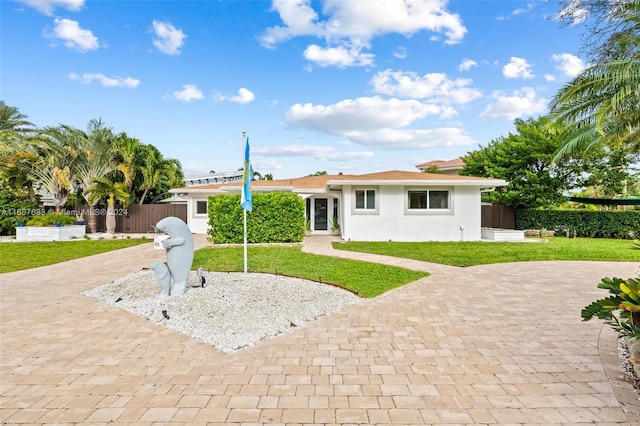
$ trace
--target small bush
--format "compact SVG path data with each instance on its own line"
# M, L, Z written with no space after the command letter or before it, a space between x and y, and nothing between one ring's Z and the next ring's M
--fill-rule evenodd
M72 216L65 215L61 215L54 213L46 213L48 214L33 217L25 224L28 226L49 226L56 225L58 222L62 225L72 225L76 224L76 218Z

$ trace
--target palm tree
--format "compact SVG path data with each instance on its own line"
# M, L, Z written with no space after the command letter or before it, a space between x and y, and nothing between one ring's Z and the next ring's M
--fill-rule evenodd
M640 58L629 60L618 60L590 67L561 89L550 103L550 116L553 121L566 123L572 131L557 155L564 157L581 148L587 148L606 141L616 141L630 148L635 152L640 152Z
M4 101L0 101L0 142L5 142L9 139L18 138L22 137L33 132L34 125L31 122L27 121L28 116L19 112L19 108L8 106Z
M87 193L90 203L94 204L96 200L107 197L106 227L106 231L109 235L115 233L116 228L115 211L115 201L122 201L126 206L129 201L130 194L125 184L121 182L114 182L105 177L101 177L93 179L92 186L85 191Z
M183 177L180 162L174 159L168 159L164 158L161 152L153 145L142 145L142 151L139 160L139 171L142 176L142 181L138 189L143 191L140 197L139 204L143 204L146 197L150 190L155 190L158 192L163 192L168 189L181 185L183 181Z
M117 169L117 165L114 160L113 149L113 141L114 137L111 129L105 128L101 120L90 120L84 140L83 152L81 160L77 162L73 172L78 185L82 191L82 195L89 205L89 213L87 219L87 224L89 231L93 233L97 232L97 218L95 214L95 207L101 198L95 197L90 203L89 195L86 191L92 186L94 179L104 177Z
M35 198L33 187L33 181L30 176L31 165L37 158L37 154L30 147L28 142L34 131L34 125L27 120L27 116L19 112L18 108L6 105L4 101L0 101L0 181L7 185L12 192L19 196L25 195L25 190L32 202Z
M34 163L31 174L38 185L43 186L52 195L56 212L65 204L69 194L73 191L75 183L73 173L83 153L83 148L86 144L86 133L67 125L61 125L57 127L49 127L42 130L31 140L31 144L39 156L38 162Z
M587 148L602 143L623 146L634 152L640 152L640 52L638 48L640 41L640 0L632 0L616 10L611 19L619 19L628 24L631 30L613 39L615 44L611 49L619 52L618 59L596 64L588 68L561 89L552 100L550 104L550 116L553 122L567 124L571 133L555 158L567 156L581 148ZM634 52L627 58L623 52Z
M113 153L115 156L117 164L117 169L123 173L124 177L124 182L130 189L136 177L138 169L138 165L137 163L142 149L142 145L139 140L140 139L130 137L124 132L120 132L113 140Z

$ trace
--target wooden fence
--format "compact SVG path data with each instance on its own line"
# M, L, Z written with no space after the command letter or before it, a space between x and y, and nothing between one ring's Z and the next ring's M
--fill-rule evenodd
M187 204L132 204L125 208L121 206L115 206L116 220L116 233L152 233L154 225L163 218L170 216L178 217L186 223L187 221ZM100 206L96 208L98 214L96 215L97 221L97 232L106 232L106 206ZM76 211L89 212L89 206L78 206ZM85 224L87 219L85 213Z
M484 227L507 229L515 229L515 210L511 207L496 205L483 205L481 207L481 226Z

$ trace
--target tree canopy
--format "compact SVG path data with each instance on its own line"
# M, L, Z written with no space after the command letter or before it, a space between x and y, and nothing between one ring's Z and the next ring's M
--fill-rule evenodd
M484 196L483 201L518 208L552 207L565 200L564 193L575 186L579 175L580 166L570 161L554 165L553 160L556 152L561 145L564 135L557 132L553 135L546 127L548 119L543 117L536 119L522 120L518 118L515 122L516 132L493 140L485 147L469 152L463 157L465 165L460 171L462 175L497 178L507 180L507 187L498 188Z
M35 188L46 188L53 197L56 208L60 208L72 196L76 201L84 197L88 202L91 190L98 182L118 184L118 188L127 192L128 196L118 198L142 203L162 199L169 189L181 186L183 182L183 175L180 163L174 159L164 157L154 145L141 143L138 139L129 137L125 132L117 134L100 120L90 120L86 131L62 124L57 126L41 128L34 127L16 107L10 107L0 100L0 186L8 189L17 196L27 196L34 201ZM98 202L97 197L91 197L92 202Z

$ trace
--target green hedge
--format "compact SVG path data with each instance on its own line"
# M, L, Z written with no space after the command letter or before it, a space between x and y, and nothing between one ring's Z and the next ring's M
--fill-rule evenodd
M636 210L619 211L615 210L598 211L580 210L550 210L518 209L516 213L516 229L542 229L555 230L557 234L564 235L568 232L572 235L579 237L604 238L640 238L640 211Z
M300 242L304 239L305 223L304 213L305 203L297 194L286 192L273 192L271 193L252 193L253 202L252 211L247 213L247 242L252 243L277 243ZM236 194L210 196L208 200L209 230L208 229L209 240L215 243L243 243L243 210L240 204L240 195Z

